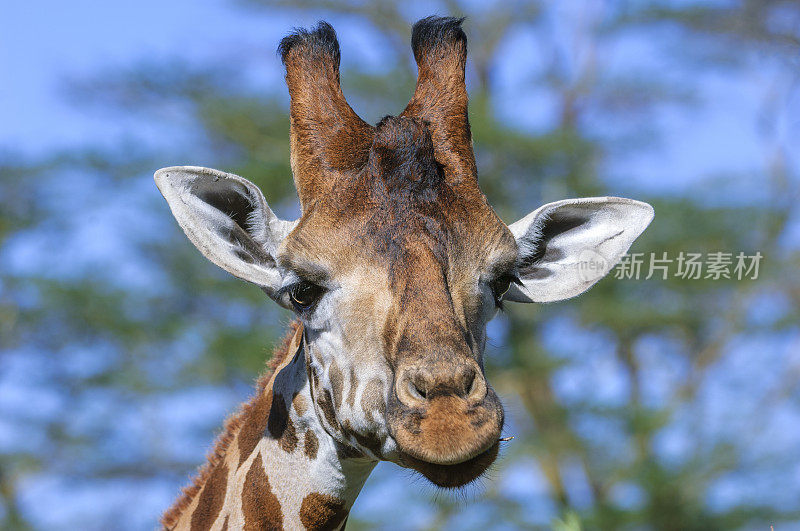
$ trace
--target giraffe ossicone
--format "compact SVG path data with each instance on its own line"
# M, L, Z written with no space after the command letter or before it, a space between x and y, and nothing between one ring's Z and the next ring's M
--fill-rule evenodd
M569 298L586 291L616 264L653 218L653 208L643 202L611 197L564 200L542 206L509 227L500 220L479 188L468 119L465 82L466 42L460 19L429 17L414 24L411 45L419 69L416 90L405 111L371 126L359 118L347 103L339 85L339 46L333 29L323 21L313 30L298 30L279 44L290 95L291 166L303 213L297 221L282 221L272 212L260 190L246 179L215 170L188 166L157 170L155 180L185 234L209 260L241 279L257 284L268 296L297 315L284 344L276 352L252 399L230 418L205 467L161 521L169 529L340 529L372 468L382 459L417 471L440 488L457 488L476 480L495 460L502 434L503 407L484 374L483 356L487 324L503 301L548 302ZM601 265L585 268L587 256Z

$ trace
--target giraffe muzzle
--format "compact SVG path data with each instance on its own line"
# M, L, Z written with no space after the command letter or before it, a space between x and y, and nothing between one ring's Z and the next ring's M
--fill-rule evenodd
M411 367L397 371L387 413L389 429L398 446L403 464L419 471L437 485L445 487L458 487L475 480L493 462L497 454L497 442L501 433L504 418L502 406L495 392L487 383L477 363L464 362L440 364L434 369L423 366Z

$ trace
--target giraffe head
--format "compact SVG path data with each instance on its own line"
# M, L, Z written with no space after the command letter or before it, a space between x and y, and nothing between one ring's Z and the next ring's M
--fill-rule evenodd
M496 458L503 421L503 406L484 375L483 360L487 324L503 301L548 302L570 298L588 289L609 271L653 218L650 205L622 198L592 198L560 201L543 206L509 227L498 218L479 189L468 120L465 82L466 38L458 19L429 17L413 27L412 47L419 71L416 91L400 116L388 116L373 127L362 121L346 102L339 85L339 48L332 27L322 22L312 31L299 30L280 44L291 101L291 164L303 214L298 221L282 221L273 214L258 187L240 177L204 168L176 167L158 170L155 180L188 237L211 261L240 278L256 284L281 305L297 313L304 325L306 367L315 409L324 428L346 453L388 460L416 470L440 487L459 487L479 477Z

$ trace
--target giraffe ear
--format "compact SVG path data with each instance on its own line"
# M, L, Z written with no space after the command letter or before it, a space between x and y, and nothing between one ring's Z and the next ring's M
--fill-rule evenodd
M279 244L297 223L278 219L267 204L261 191L252 183L238 176L207 168L186 166L162 168L154 175L157 186L167 201L174 216L189 239L210 261L237 277L256 284L272 297L281 285L281 275L277 267L275 257Z
M564 200L544 205L508 227L518 243L517 269L521 284L512 284L504 299L519 302L552 302L570 298L586 291L609 272L618 262L653 219L654 210L649 204L624 198L603 197Z

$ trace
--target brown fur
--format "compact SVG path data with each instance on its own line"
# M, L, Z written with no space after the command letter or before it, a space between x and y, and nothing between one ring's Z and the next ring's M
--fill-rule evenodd
M298 392L296 392L294 397L292 401L292 406L299 418L306 414L305 413L307 409L307 404L304 397Z
M265 472L263 461L258 453L245 478L245 486L242 496L242 510L244 518L244 531L282 530L283 526L283 515L280 503L276 496L272 491L268 478Z
M326 22L321 22L313 31L299 30L283 39L279 47L279 52L286 68L286 80L290 95L290 130L291 162L296 186L301 204L304 210L318 197L330 189L334 181L333 177L343 172L354 171L365 162L372 135L372 127L361 120L347 103L342 93L339 81L340 51L334 30Z
M347 103L341 90L339 76L340 52L335 33L328 23L322 22L315 29L298 31L282 40L279 50L286 69L286 80L290 95L290 132L292 169L301 204L305 212L319 198L333 192L342 181L349 179L363 168L375 146L376 129L364 122ZM443 165L447 178L454 184L464 183L477 188L477 175L467 111L468 98L465 85L466 39L459 19L440 19L430 17L415 24L412 33L412 46L419 70L415 94L400 117L416 119L429 125L437 160Z
M400 426L396 428L395 437L399 445L404 448L413 448L417 458L434 462L444 462L451 455L461 456L466 453L479 453L487 449L497 441L497 434L502 426L503 416L490 408L470 407L467 402L459 397L450 395L437 397L429 402L424 415L416 415L413 411L404 415Z
M288 350L291 342L301 325L299 321L294 321L289 325L289 329L281 344L276 347L264 373L258 379L254 396L250 401L241 406L240 410L226 419L222 432L218 437L211 451L208 455L206 464L200 468L189 486L183 488L181 495L167 511L162 515L161 522L164 527L170 529L176 525L180 516L192 502L210 479L215 470L223 466L228 449L253 409L259 407L260 400L276 368L281 365L288 355L295 355Z
M224 502L225 493L227 486L227 480L228 470L227 466L223 463L212 471L200 494L199 502L196 509L192 515L190 527L192 531L199 531L208 530L217 518Z
M281 448L288 453L293 452L297 446L298 440L296 429L294 424L290 418L287 418L287 425L286 429L280 438L279 443Z
M335 530L347 518L348 512L342 500L329 495L315 492L308 495L302 500L300 511L300 517L301 521L306 528L310 530Z
M274 394L267 422L267 428L272 438L277 439L281 448L285 451L289 453L293 452L296 447L298 441L295 427L290 417L286 402L281 394Z
M316 459L319 446L319 442L317 437L313 431L309 429L305 432L304 451L306 456L312 461Z
M437 158L445 167L449 178L454 182L464 179L477 181L477 171L471 143L471 134L467 111L468 99L465 83L465 69L467 53L467 38L460 26L463 19L439 19L429 17L416 23L412 31L412 47L418 66L418 79L415 93L401 116L415 117L430 123Z
M266 428L273 403L273 391L271 388L263 392L248 404L242 417L241 427L237 436L239 456L239 461L237 466L241 466L244 462L251 454L264 434L264 429Z

